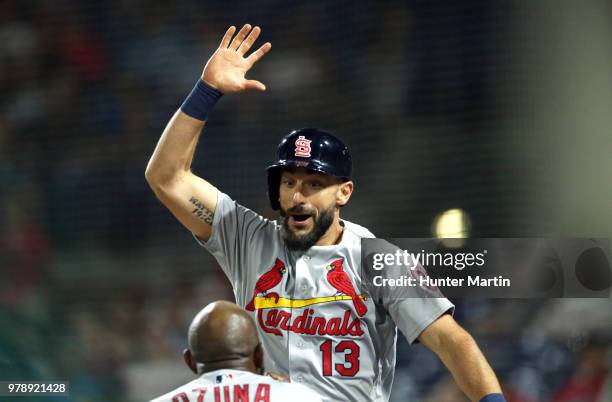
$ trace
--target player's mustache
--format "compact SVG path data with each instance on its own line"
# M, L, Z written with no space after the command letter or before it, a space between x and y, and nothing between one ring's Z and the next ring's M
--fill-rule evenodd
M288 210L287 211L288 214L293 215L315 215L315 211L312 210L301 205L295 207L293 207Z
M308 215L315 216L317 212L313 210L302 205L298 205L287 210L281 209L281 216L286 217L290 216L291 215Z

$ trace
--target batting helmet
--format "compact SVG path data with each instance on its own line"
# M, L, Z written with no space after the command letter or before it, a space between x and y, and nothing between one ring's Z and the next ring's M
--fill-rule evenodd
M315 128L302 128L291 132L283 138L278 147L276 162L267 168L268 180L268 191L271 207L275 210L280 209L279 191L281 168L286 167L303 167L316 172L349 180L351 176L352 165L350 152L344 143L331 133Z

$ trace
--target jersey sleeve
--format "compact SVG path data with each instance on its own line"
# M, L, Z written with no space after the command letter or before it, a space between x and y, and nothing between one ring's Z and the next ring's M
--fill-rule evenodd
M454 306L447 298L411 298L409 299L395 299L388 302L385 307L392 318L396 325L407 339L409 343L415 342L420 334L431 324L441 316L446 313L454 313Z
M264 241L264 237L260 235L263 230L272 223L260 215L231 199L228 195L217 190L217 203L214 215L211 235L208 241L204 241L195 236L196 241L210 252L216 259L227 276L234 285L239 284L244 275L249 256L248 248L256 248L256 243Z

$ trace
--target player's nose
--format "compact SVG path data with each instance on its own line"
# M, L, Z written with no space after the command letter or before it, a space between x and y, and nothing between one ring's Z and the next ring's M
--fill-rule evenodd
M293 206L295 206L303 204L306 202L305 198L301 191L295 191L292 198Z
M303 193L303 183L300 182L295 185L293 194L292 199L293 206L295 206L303 204L306 202L306 198Z

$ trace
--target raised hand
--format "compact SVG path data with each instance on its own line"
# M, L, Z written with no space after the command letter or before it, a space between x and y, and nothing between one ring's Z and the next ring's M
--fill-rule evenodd
M257 61L263 57L271 48L271 43L267 42L247 57L245 57L245 53L250 49L260 34L261 30L258 26L252 28L250 24L245 24L235 37L236 27L232 26L227 30L223 38L219 47L205 65L201 78L205 82L223 93L228 93L241 92L247 90L252 90L265 91L265 85L259 81L246 79L245 75Z

